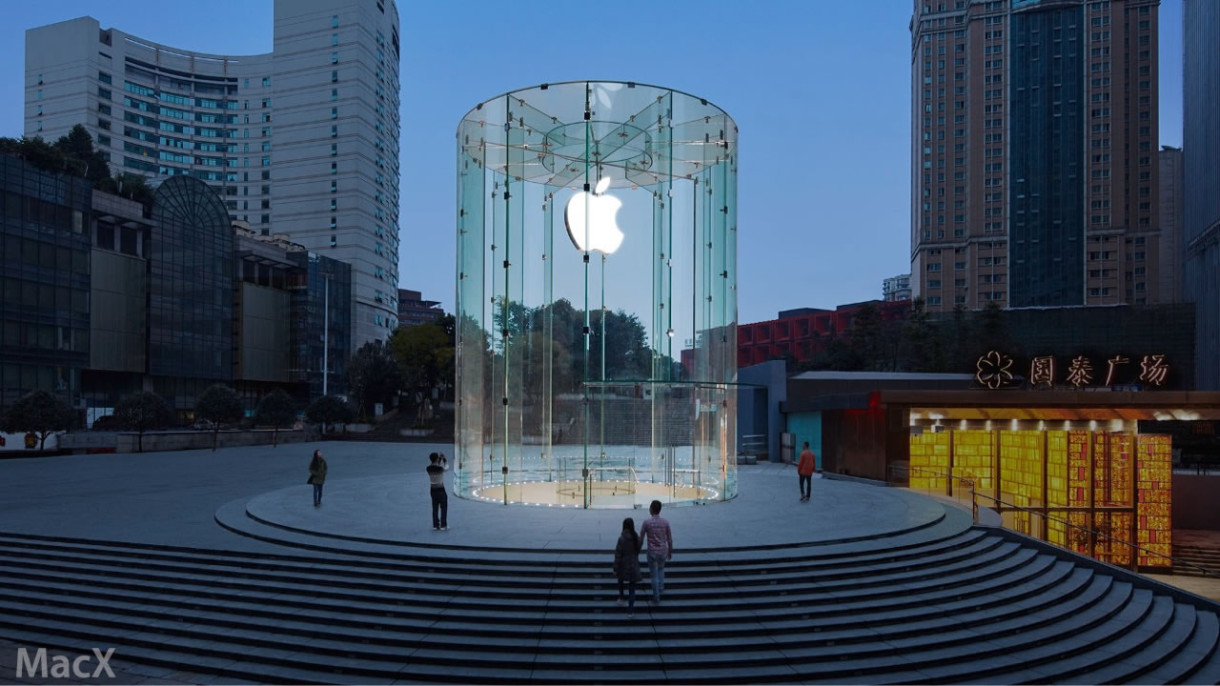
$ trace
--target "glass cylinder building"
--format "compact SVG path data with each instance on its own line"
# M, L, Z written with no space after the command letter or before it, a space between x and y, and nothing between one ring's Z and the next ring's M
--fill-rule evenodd
M544 85L508 93L479 104L465 115L458 128L457 432L454 489L459 496L500 502L593 508L645 508L652 499L672 503L721 501L736 496L736 250L737 128L732 118L706 100L673 90L633 83L584 81Z

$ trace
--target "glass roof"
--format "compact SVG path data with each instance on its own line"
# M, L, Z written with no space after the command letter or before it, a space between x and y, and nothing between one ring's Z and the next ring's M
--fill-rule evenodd
M581 187L590 179L610 178L612 187L648 186L669 180L688 178L737 154L737 125L725 112L706 100L679 91L630 82L584 81L542 85L507 93L478 105L464 116L457 133L461 149L480 164L511 177L556 187Z

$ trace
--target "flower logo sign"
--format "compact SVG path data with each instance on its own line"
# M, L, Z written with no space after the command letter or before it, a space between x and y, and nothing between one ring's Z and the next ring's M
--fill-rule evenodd
M1012 371L1013 359L996 351L991 351L977 359L975 379L978 383L990 389L997 389L1010 383L1014 377Z

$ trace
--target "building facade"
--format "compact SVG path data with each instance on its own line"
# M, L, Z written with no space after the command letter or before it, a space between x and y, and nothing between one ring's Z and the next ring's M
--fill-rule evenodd
M1186 0L1184 7L1183 141L1184 220L1182 228L1183 254L1183 299L1196 303L1198 360L1196 371L1196 387L1202 390L1220 390L1220 168L1216 165L1220 157L1220 56L1214 48L1220 38L1220 4L1207 0Z
M323 393L342 394L346 391L345 365L350 356L351 266L287 241L231 225L220 196L202 180L178 175L160 184L151 207L90 188L86 181L67 174L43 171L16 157L0 155L0 374L0 411L31 390L47 390L92 419L108 413L124 395L146 389L160 394L183 418L193 411L198 394L215 382L235 387L250 409L271 389L284 388L304 402Z
M423 299L421 292L407 289L398 289L397 294L398 319L400 327L407 327L430 323L445 315L444 310L439 306L441 302Z
M1182 227L1184 218L1183 209L1183 180L1182 149L1164 145L1158 155L1160 219L1161 232L1159 273L1161 281L1159 288L1162 302L1175 303L1182 301Z
M87 222L91 209L91 190L85 180L42 171L19 159L0 154L0 240L4 241L0 250L0 407L6 407L33 389L50 391L72 406L77 406L81 385L81 372L90 362L90 320L89 311L90 267Z
M1159 268L1162 239L1158 212L1157 0L916 0L912 20L912 291L934 313L961 305L974 311L992 302L1008 307L1161 303Z
M883 300L889 302L905 300L911 300L911 274L903 274L897 276L888 278L883 281Z
M276 0L274 11L274 41L272 53L248 56L217 55L181 50L132 36L87 17L27 30L25 135L55 140L79 123L85 126L116 172L133 172L156 178L188 176L205 181L220 191L227 214L263 234L285 234L294 242L352 266L353 344L385 339L397 324L399 162L399 24L395 0Z
M790 359L798 363L808 362L824 350L835 337L850 338L854 318L866 304L876 306L881 323L902 322L911 309L911 301L872 301L868 303L859 303L839 306L834 310L803 308L781 311L775 320L737 325L737 362L740 369L772 360Z

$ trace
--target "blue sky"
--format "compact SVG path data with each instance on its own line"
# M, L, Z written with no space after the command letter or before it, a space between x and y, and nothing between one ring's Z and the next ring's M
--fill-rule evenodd
M675 88L710 100L736 119L740 132L739 227L739 321L774 319L778 310L800 307L828 307L880 297L882 279L909 271L910 121L910 0L668 0L664 2L623 0L607 3L399 0L402 44L402 170L400 283L452 309L454 288L455 131L460 118L476 104L505 92L546 82L591 79L633 81ZM146 0L57 0L8 4L0 32L0 110L0 136L22 135L24 29L84 15L148 40L190 50L235 55L270 52L272 41L272 0L177 0L153 6ZM1181 0L1161 0L1160 143L1181 145Z

